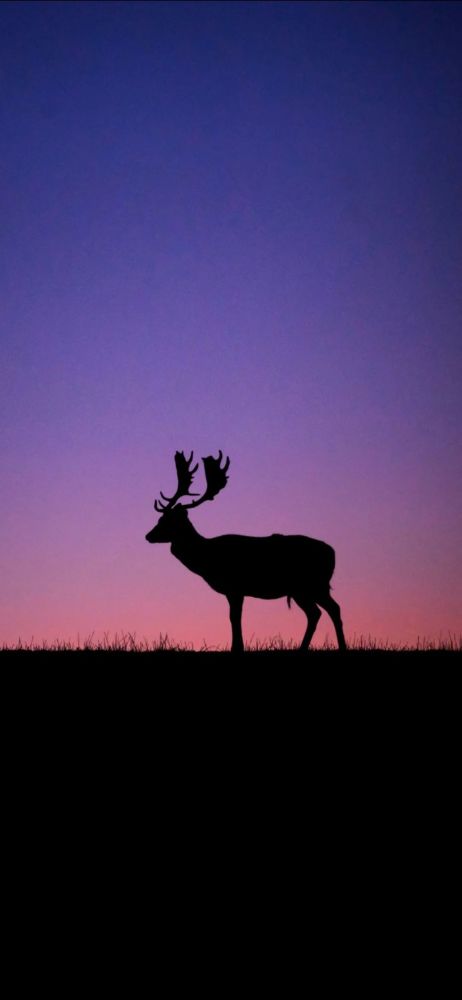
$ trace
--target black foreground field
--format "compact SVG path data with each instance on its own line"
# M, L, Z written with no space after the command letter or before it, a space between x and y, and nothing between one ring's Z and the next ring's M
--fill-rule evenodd
M455 643L451 648L403 650L357 648L344 653L325 648L300 654L293 650L269 649L232 656L229 652L119 649L21 649L0 651L0 690L8 775L21 802L35 802L40 815L45 795L49 812L64 808L74 818L76 800L84 812L115 811L125 830L134 816L141 837L154 828L169 829L173 838L181 836L171 818L185 810L180 831L186 831L206 814L228 829L232 802L235 815L247 816L264 807L279 829L287 816L297 814L307 837L311 821L329 837L350 831L356 815L366 815L367 823L384 824L384 801L389 814L407 814L418 794L425 803L431 799L434 818L454 799L458 753L461 649Z
M77 649L56 644L49 648L33 647L0 650L0 682L4 696L8 689L20 697L49 711L65 708L71 714L81 709L86 713L101 705L123 715L130 711L145 719L157 715L157 723L164 723L159 713L167 709L177 714L211 711L216 720L255 709L257 722L263 712L269 712L281 721L281 713L294 718L317 709L336 714L366 712L376 718L412 705L410 722L417 711L434 713L439 703L451 711L457 702L462 645L459 639L444 645L412 649L380 648L367 645L362 641L345 653L333 648L315 649L302 653L295 649L265 647L234 655L227 651L192 651L169 646L168 639L150 647L128 636L94 645L91 640Z

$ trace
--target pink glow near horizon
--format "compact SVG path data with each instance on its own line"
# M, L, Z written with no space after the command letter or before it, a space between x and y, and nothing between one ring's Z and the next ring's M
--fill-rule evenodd
M462 632L461 403L461 70L459 56L462 12L449 4L135 4L1 4L7 99L1 114L6 156L2 268L2 426L0 644L129 633L212 647L230 644L227 601L177 563L166 546L148 546L143 537L156 521L153 498L174 488L173 452L194 449L196 457L222 451L232 458L227 489L191 516L203 535L301 533L331 542L338 556L332 591L342 607L346 635L413 644L419 636L435 640ZM305 618L296 606L248 599L244 607L244 639L302 638ZM332 626L324 613L315 639L335 641Z

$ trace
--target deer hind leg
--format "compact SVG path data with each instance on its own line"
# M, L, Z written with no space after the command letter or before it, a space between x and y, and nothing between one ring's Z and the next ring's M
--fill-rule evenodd
M228 595L228 599L230 608L230 618L232 633L232 640L231 653L242 653L244 650L242 631L242 611L244 598L242 596Z
M293 599L305 613L307 617L307 627L300 646L300 651L308 649L310 643L315 631L321 615L320 611L316 604L312 602L309 598L303 597L298 597L294 596Z
M343 630L340 607L336 601L328 593L317 599L317 603L328 613L333 623L335 629L339 650L346 650L347 648Z

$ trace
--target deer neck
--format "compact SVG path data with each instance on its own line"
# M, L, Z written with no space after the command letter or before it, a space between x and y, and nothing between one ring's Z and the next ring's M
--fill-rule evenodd
M191 522L187 521L179 534L174 540L171 546L171 553L189 569L194 572L199 573L201 568L203 549L206 539L196 530Z

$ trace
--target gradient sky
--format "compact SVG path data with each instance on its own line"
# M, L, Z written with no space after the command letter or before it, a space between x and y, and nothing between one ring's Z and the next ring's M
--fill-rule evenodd
M342 606L346 633L404 642L462 632L461 516L462 360L462 4L439 2L1 3L0 4L1 195L0 264L1 327L0 642L131 631L154 640L162 633L182 642L226 644L229 636L226 601L172 558L168 546L148 546L143 537L155 522L154 497L175 487L173 456L176 449L231 456L228 489L193 515L203 534L294 532L328 540L338 552L333 594ZM247 601L244 610L244 638L302 637L305 617L284 603ZM333 639L333 629L324 614L316 635Z

